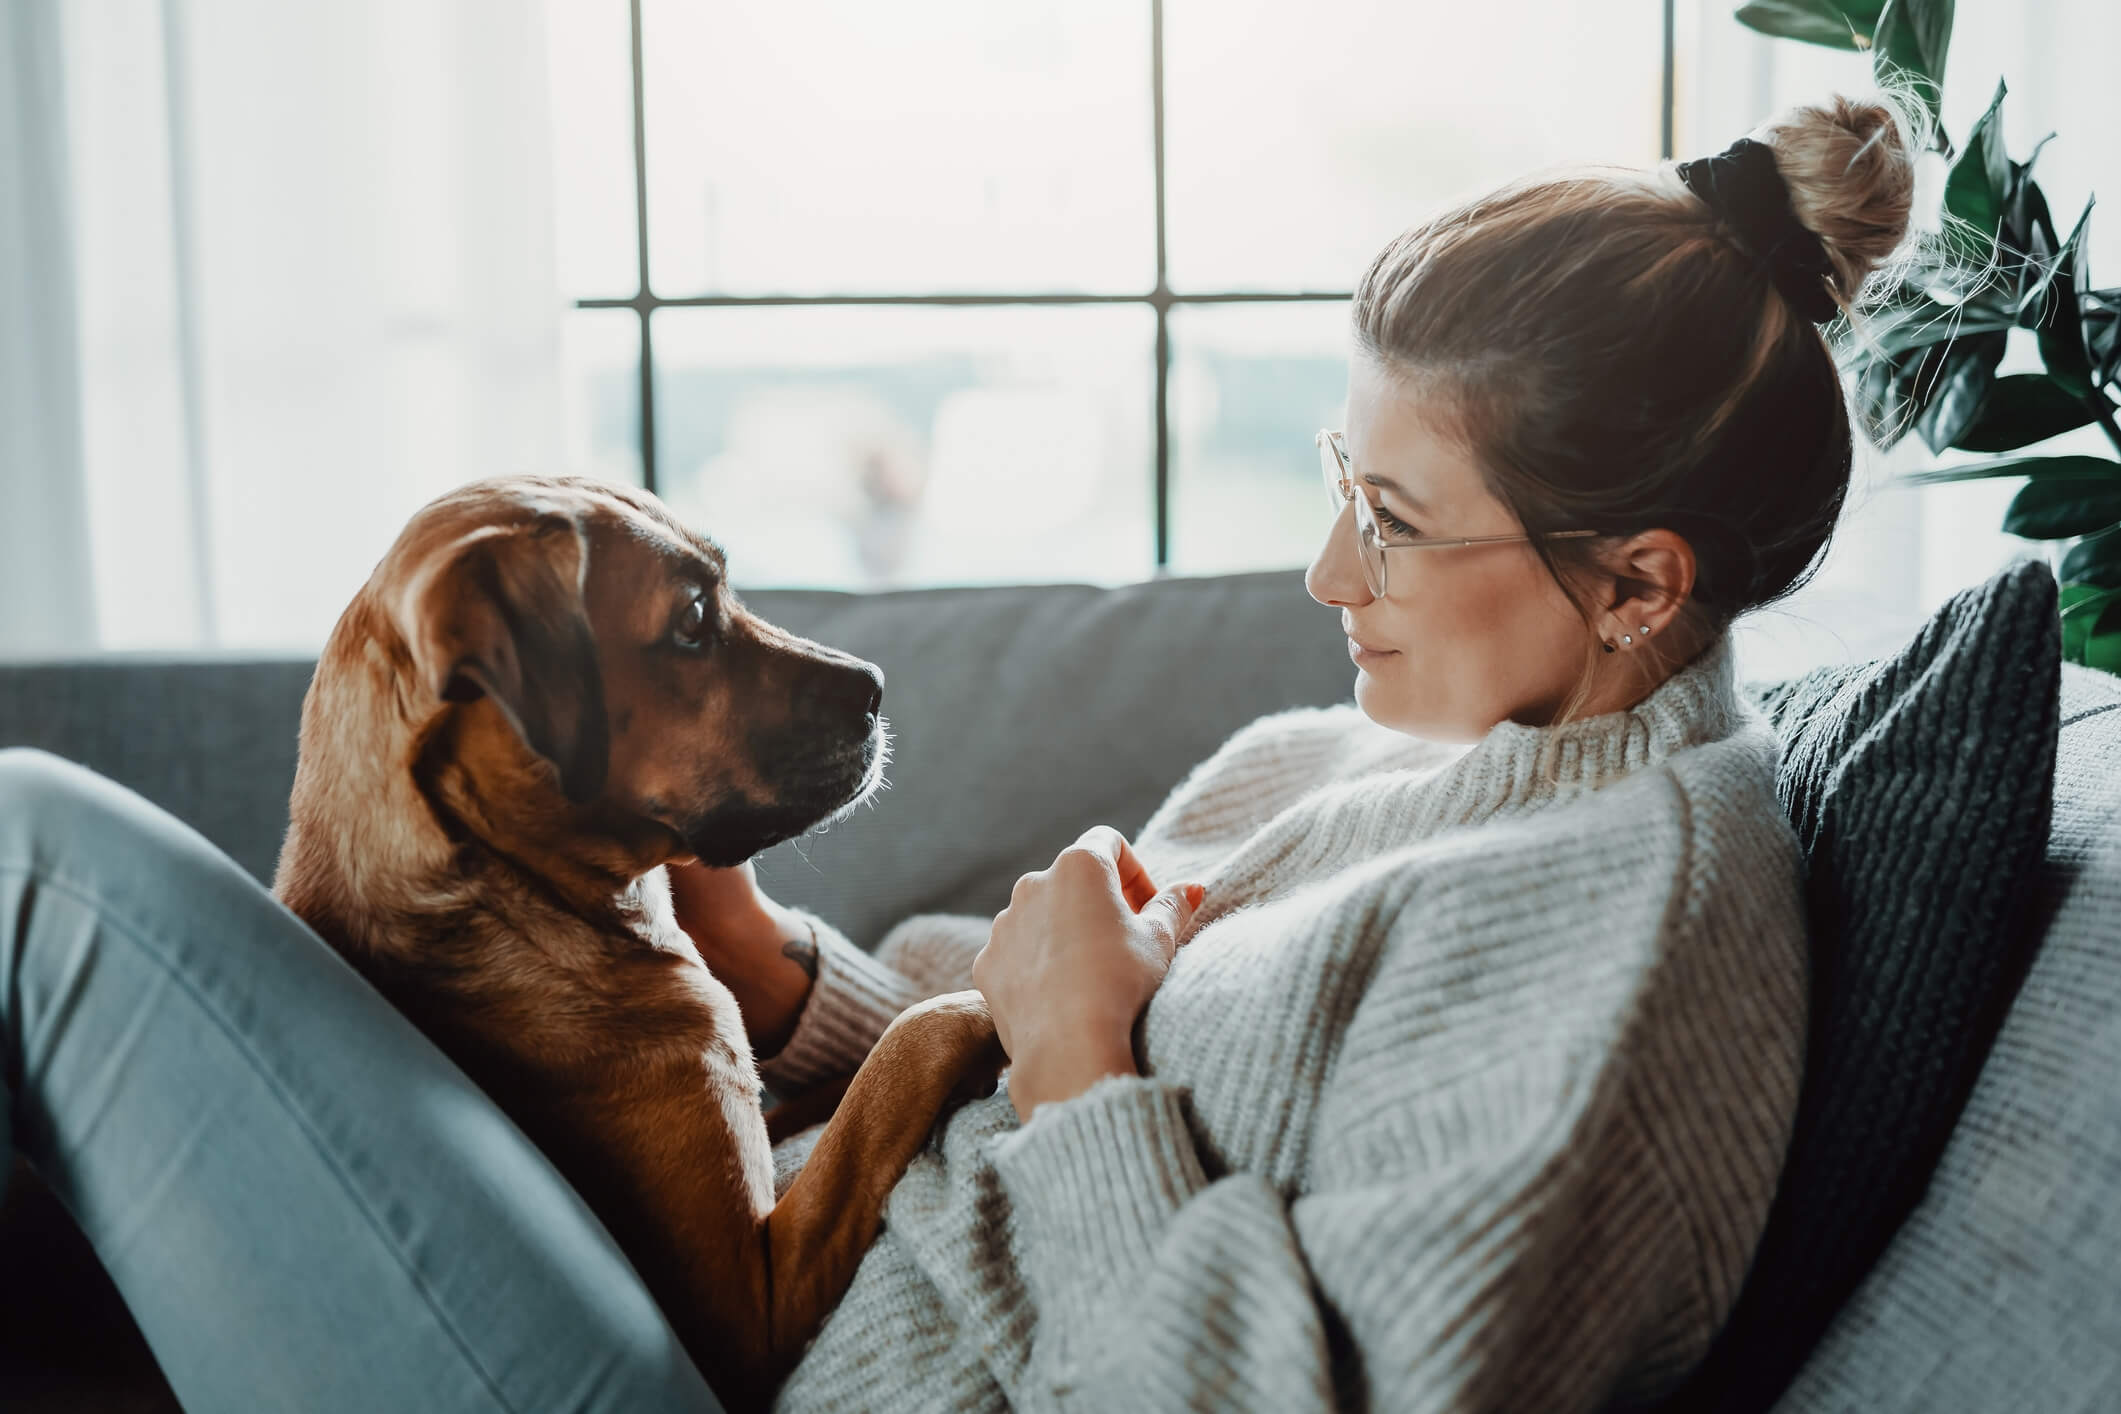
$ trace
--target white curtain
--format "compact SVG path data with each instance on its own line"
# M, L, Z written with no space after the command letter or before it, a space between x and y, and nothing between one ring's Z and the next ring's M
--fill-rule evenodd
M9 312L0 323L0 655L57 654L94 642L95 632L87 553L89 533L81 472L68 178L56 0L11 0L0 8L0 308Z
M0 30L9 63L5 160L32 180L5 183L0 279L8 304L3 391L8 612L0 654L108 649L313 651L405 517L439 490L482 474L558 469L562 300L556 290L543 8L517 0L367 0L351 5L221 0L7 0ZM43 593L21 606L19 580ZM38 415L25 433L15 410Z

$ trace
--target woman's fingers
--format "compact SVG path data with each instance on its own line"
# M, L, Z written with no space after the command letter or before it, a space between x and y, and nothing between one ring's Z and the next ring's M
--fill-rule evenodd
M1167 964L1181 942L1181 938L1204 893L1202 885L1185 883L1159 893L1139 912L1156 938L1163 960Z
M1111 860L1116 870L1121 893L1130 909L1137 912L1157 894L1157 887L1140 859L1122 833L1107 824L1091 827L1079 839L1076 845L1090 849Z
M1157 886L1144 865L1130 845L1122 838L1119 843L1120 853L1117 860L1123 895L1130 907L1137 912L1158 893Z

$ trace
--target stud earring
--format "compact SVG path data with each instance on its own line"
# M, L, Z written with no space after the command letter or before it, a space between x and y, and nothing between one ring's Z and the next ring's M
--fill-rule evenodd
M1631 635L1624 634L1622 640L1624 644L1632 645L1633 640L1633 636Z
M1648 637L1652 631L1649 625L1641 625L1639 631L1644 637Z

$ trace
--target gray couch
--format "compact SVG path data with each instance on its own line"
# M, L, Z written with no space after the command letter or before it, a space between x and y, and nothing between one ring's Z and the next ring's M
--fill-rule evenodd
M1167 581L1106 591L1077 586L919 591L862 596L803 591L758 591L746 600L772 622L870 658L887 671L885 707L899 737L890 791L838 827L762 856L759 875L774 895L818 909L866 946L909 912L999 910L1016 875L1041 866L1091 822L1139 828L1163 793L1241 723L1278 708L1346 700L1353 677L1335 615L1309 601L1295 573ZM2065 668L2053 823L2039 895L2047 935L1924 1200L1777 1407L1779 1411L2121 1410L2121 678ZM308 662L116 660L0 668L0 744L34 744L97 767L190 821L263 880L270 877L283 825Z

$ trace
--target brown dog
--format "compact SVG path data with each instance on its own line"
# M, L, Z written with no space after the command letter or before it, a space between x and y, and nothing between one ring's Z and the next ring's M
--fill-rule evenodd
M1003 1056L980 994L957 992L910 1008L889 1028L853 1079L800 1175L778 1203L757 1071L736 1003L674 919L663 863L687 858L731 866L859 801L882 774L881 673L863 661L780 631L747 613L725 585L723 554L643 492L586 480L518 478L475 483L418 512L335 627L304 703L299 763L274 891L454 1058L553 1160L613 1233L719 1396L733 1407L763 1404L840 1297L876 1232L885 1196L952 1101L992 1090Z

